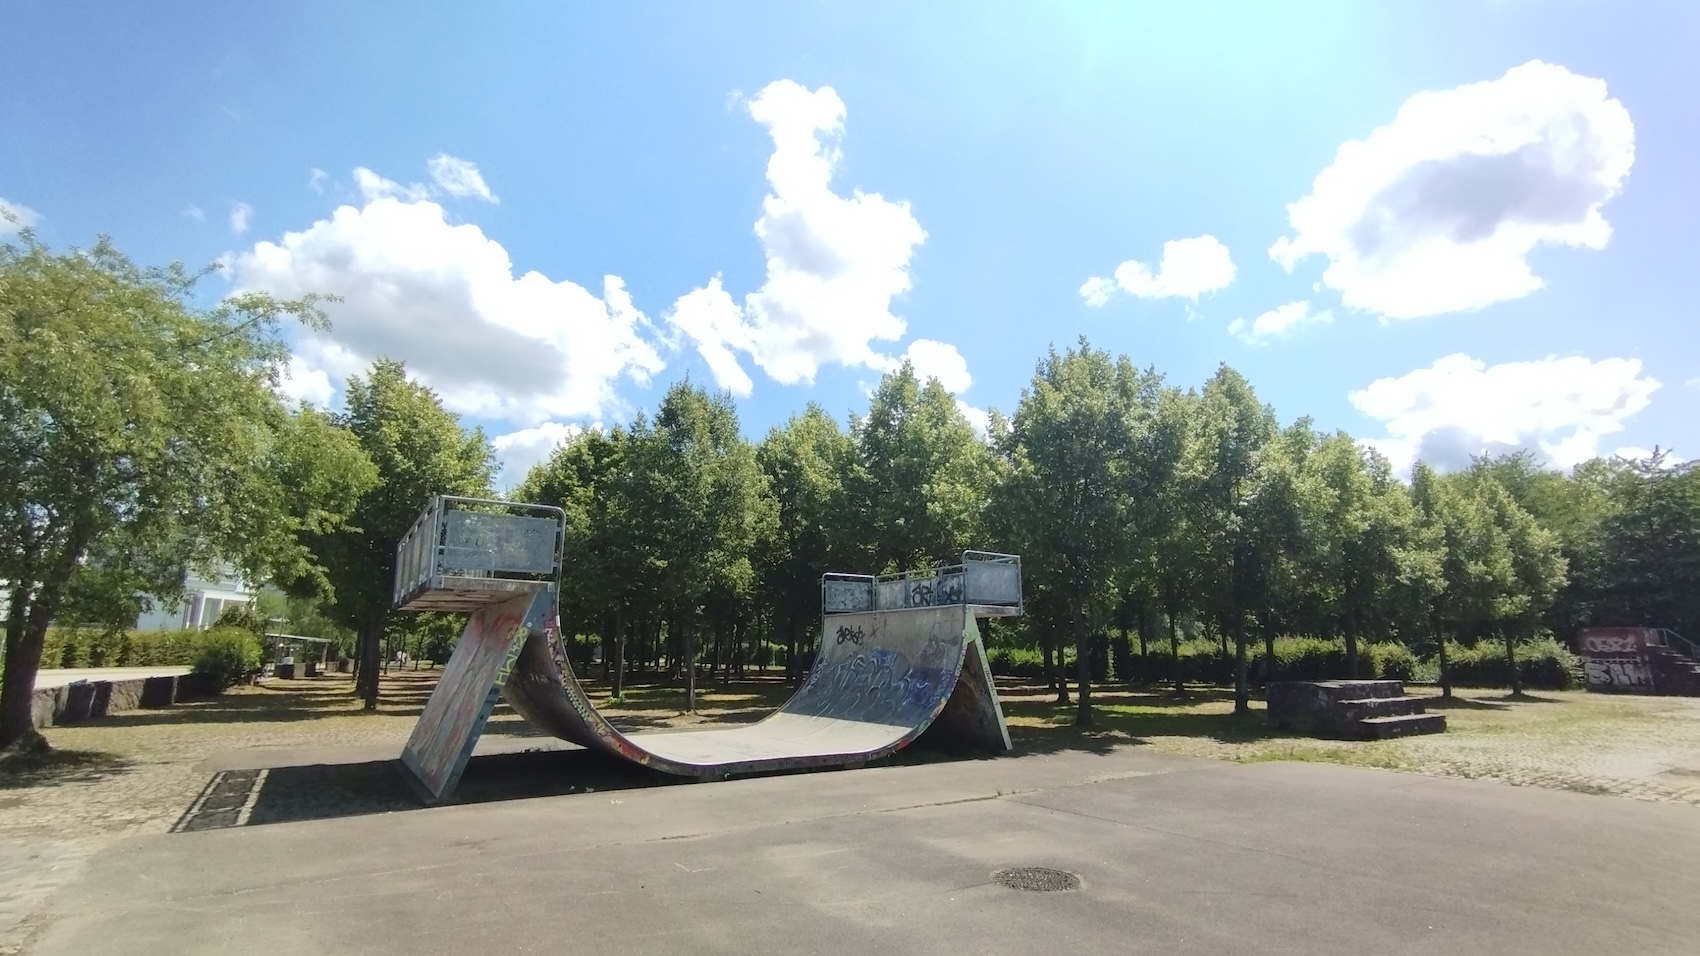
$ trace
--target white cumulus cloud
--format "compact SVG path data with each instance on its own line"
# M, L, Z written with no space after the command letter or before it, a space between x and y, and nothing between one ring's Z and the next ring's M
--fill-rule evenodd
M229 224L232 232L239 235L245 233L249 228L254 211L253 207L245 202L236 202L232 207L229 216Z
M498 203L499 199L489 188L475 163L441 153L428 160L428 170L434 182L448 195L458 198L475 198L492 203Z
M377 199L392 198L408 202L417 202L430 198L430 189L424 185L416 183L407 185L388 179L365 167L357 167L353 172L356 185L365 201L369 203Z
M1663 449L1649 449L1638 446L1626 446L1616 449L1613 455L1618 458L1634 461L1644 461L1651 458L1656 454L1663 454L1661 466L1668 469L1684 464L1686 460Z
M1312 313L1310 301L1301 300L1282 305L1260 314L1249 324L1242 318L1236 318L1228 326L1229 332L1249 344L1258 345L1300 326L1326 324L1333 321L1332 311L1324 310Z
M42 219L38 213L26 206L0 198L0 236L14 234L25 228L31 228Z
M524 480L532 467L545 460L559 447L586 431L585 427L575 424L546 421L536 426L497 436L490 441L502 465L497 485L506 488L511 488ZM602 430L601 422L589 426L591 430Z
M1538 244L1603 249L1611 233L1600 209L1620 191L1634 161L1634 131L1629 113L1600 80L1574 74L1563 67L1532 60L1497 79L1440 91L1422 91L1404 102L1393 121L1341 146L1333 163L1317 176L1310 195L1287 207L1293 235L1280 237L1269 254L1289 271L1304 257L1319 253L1329 260L1322 283L1341 293L1344 304L1399 319L1470 310L1527 295L1543 286L1526 259Z
M1114 278L1090 277L1078 291L1090 307L1104 306L1118 289L1143 299L1178 297L1196 301L1200 296L1227 288L1234 280L1237 272L1228 248L1212 235L1195 237L1164 242L1161 259L1155 271L1145 263L1134 260L1126 260L1115 269Z
M1623 429L1626 420L1648 406L1660 382L1643 374L1639 359L1611 358L1594 361L1578 356L1490 365L1460 352L1398 377L1381 378L1348 397L1357 410L1384 424L1386 435L1369 441L1402 469L1420 459L1446 470L1467 466L1472 455L1527 449L1539 450L1553 465L1568 467L1596 456L1602 439Z
M929 379L937 378L945 389L954 394L964 392L973 384L966 360L954 345L929 339L917 339L910 344L903 357L910 362L917 377L924 385Z
M809 90L787 79L770 84L746 104L751 117L767 128L775 146L766 171L770 188L754 230L766 256L766 281L739 304L717 279L679 299L666 319L693 342L721 386L747 396L752 384L738 357L746 354L769 376L782 384L811 383L820 366L833 363L884 370L892 363L872 343L901 339L907 324L891 311L893 299L910 289L909 259L927 236L907 204L855 189L845 196L832 191L831 179L840 155L835 143L843 128L846 106L831 87Z
M343 297L327 307L333 325L329 335L308 335L298 345L302 379L316 382L315 370L340 379L382 356L406 360L411 374L439 392L448 408L463 414L530 427L555 419L590 417L620 407L613 387L621 377L643 384L664 365L656 351L639 333L649 325L616 275L605 277L599 295L569 281L555 281L537 271L516 275L507 251L473 224L451 225L437 203L380 196L360 208L345 205L306 229L258 244L232 261L238 286L292 297L315 291Z
M305 356L295 355L284 369L278 384L277 391L290 400L304 403L320 408L325 408L329 406L335 393L335 388L327 371L313 366Z

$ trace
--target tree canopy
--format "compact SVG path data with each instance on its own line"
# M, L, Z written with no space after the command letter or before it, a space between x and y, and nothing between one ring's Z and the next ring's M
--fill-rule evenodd
M322 328L326 322L313 297L283 302L261 294L236 295L206 309L193 305L198 275L178 265L150 269L137 266L103 238L90 248L55 254L26 231L18 243L0 246L0 529L0 573L9 597L3 691L0 695L0 747L31 741L30 698L46 631L73 594L80 610L107 621L139 608L140 594L174 598L190 571L229 563L250 579L318 580L324 573L302 536L339 528L371 478L371 466L352 441L314 412L289 408L274 389L287 354L280 333L288 320Z

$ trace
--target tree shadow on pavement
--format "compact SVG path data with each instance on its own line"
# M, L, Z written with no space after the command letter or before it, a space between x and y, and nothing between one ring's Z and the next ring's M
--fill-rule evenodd
M15 789L86 784L128 772L133 768L135 762L121 755L99 751L52 749L37 753L30 752L10 753L0 756L0 789Z

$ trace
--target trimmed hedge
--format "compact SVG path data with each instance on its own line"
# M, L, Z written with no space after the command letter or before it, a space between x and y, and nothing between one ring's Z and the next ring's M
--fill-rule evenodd
M1178 659L1170 653L1167 642L1150 644L1150 653L1142 657L1135 646L1124 646L1119 636L1105 643L1117 681L1172 683L1178 673L1183 682L1223 686L1235 683L1233 648L1225 656L1215 640L1195 639L1182 642ZM1254 683L1268 679L1311 680L1340 679L1347 675L1344 640L1309 637L1276 638L1273 674L1263 668L1264 646L1260 640L1247 646L1248 664ZM1533 689L1560 690L1582 686L1580 661L1559 643L1549 637L1518 644L1518 670L1524 686ZM1460 686L1509 687L1503 642L1483 641L1471 648L1448 644L1448 656L1453 682ZM1409 681L1434 675L1435 660L1419 658L1408 646L1395 643L1363 643L1360 647L1360 677ZM1035 648L999 647L987 651L995 675L1035 680L1045 679L1042 654ZM1094 680L1103 680L1100 648L1094 647ZM1068 673L1071 682L1075 673L1071 662Z
M1518 643L1516 650L1518 675L1523 688L1543 690L1565 690L1583 686L1581 659L1550 636ZM1451 681L1455 686L1478 687L1509 687L1511 682L1504 641L1482 640L1470 648L1448 642L1447 659Z
M45 668L118 667L143 666L193 666L213 631L186 630L125 632L113 633L96 629L52 628L47 634L41 666Z

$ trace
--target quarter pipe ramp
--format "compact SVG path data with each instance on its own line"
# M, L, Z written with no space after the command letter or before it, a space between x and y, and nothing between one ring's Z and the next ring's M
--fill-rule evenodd
M968 552L960 565L920 575L870 576L830 575L824 582L820 649L806 680L779 710L752 724L704 730L624 732L599 713L568 661L560 636L555 585L546 581L425 573L406 567L407 556L430 553L404 538L398 570L398 606L439 610L474 610L402 754L402 764L426 800L439 803L451 796L498 698L546 734L671 774L705 780L761 771L857 766L889 755L923 738L943 746L1003 752L1011 745L978 625L979 619L1021 613L1019 561L1012 556ZM438 556L467 548L438 540ZM488 532L494 515L480 515L481 526Z

